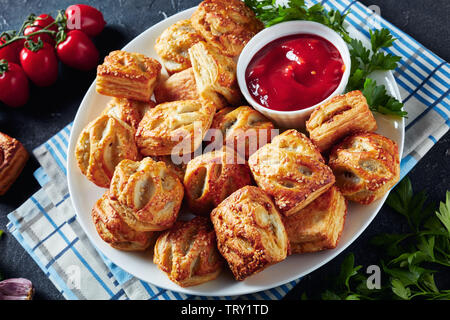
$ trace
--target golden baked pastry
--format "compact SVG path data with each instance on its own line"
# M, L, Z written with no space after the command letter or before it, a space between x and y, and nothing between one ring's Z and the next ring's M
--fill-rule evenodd
M393 141L381 135L374 133L358 133L344 139L342 142L333 148L330 154L329 164L333 171L336 177L336 184L347 199L363 204L369 204L385 195L399 180L400 170L399 153L397 144Z
M105 59L103 64L98 66L97 71L96 89L98 93L109 96L124 98L141 101L148 102L152 96L154 88L159 78L161 70L161 65L157 60L150 58L138 53L131 53L117 50L110 53Z
M192 68L190 68L177 73L176 73L171 76L166 80L158 84L154 91L155 99L158 104L166 102L182 100L195 100L199 98L196 84L194 74Z
M204 38L193 28L189 19L179 21L172 25L162 33L156 41L155 50L158 55L161 59L165 68L169 74L180 72L191 67L191 64L188 52L189 47L202 40Z
M21 143L17 140L5 134L0 132L0 195L4 195L16 180L22 171L29 157L28 153Z
M271 146L275 147L285 152L289 152L296 153L302 155L307 156L321 162L325 163L324 159L318 149L311 141L308 137L302 133L294 129L289 129L274 138L271 143Z
M170 228L174 223L178 216L178 214L184 194L183 186L173 171L167 168L163 162L157 162L148 157L140 161L123 160L117 166L112 179L110 189L110 198L117 201L122 208L117 210L124 221L132 228L138 231L160 231Z
M93 121L83 130L78 139L75 152L78 165L82 173L91 181L100 187L108 188L110 184L116 165L124 159L136 160L140 158L134 138L135 130L124 122L104 114L100 116Z
M102 115L106 115L115 119L122 122L136 130L145 113L150 109L155 107L155 103L151 100L146 102L139 101L122 98L113 98L108 104L106 108L102 113Z
M200 146L205 135L211 124L215 111L215 106L207 101L193 100L186 100L182 101L177 101L160 104L146 113L139 125L136 135L136 141L140 151L144 155L150 156L190 154Z
M269 266L285 259L288 253L289 241L281 217L269 196L259 188L252 186L245 186L232 194L221 203L210 215L216 232L219 251L227 261L236 280L243 280Z
M312 143L302 134L297 131L292 129L285 132L274 138L271 143L264 146L257 151L250 157L248 162L254 178L259 187L265 191L274 198L275 203L279 209L285 216L289 216L299 211L317 198L327 190L334 184L335 179L331 170L324 162L320 154Z
M238 152L243 157L247 160L250 155L263 146L271 141L274 130L273 132L274 127L273 123L256 110L248 106L241 106L235 109L229 107L219 110L215 115L210 129L215 129L220 130L222 137L221 137L224 144Z
M197 9L191 17L192 25L206 40L218 50L231 57L238 56L244 47L251 38L263 28L262 22L256 18L254 12L245 5L243 1L235 0L206 0L201 2Z
M121 207L110 205L113 200L109 199L108 190L96 203L92 211L92 216L94 224L99 235L102 239L116 249L127 251L141 251L147 249L156 239L155 232L143 232L137 231L131 228L125 223L116 209Z
M242 187L252 184L251 174L249 169L245 163L245 160L239 156L231 149L223 148L223 149L205 153L193 159L188 163L184 179L184 183L187 203L193 214L200 215L209 215L212 210L231 194Z
M336 247L340 238L343 229L347 210L347 206L345 198L336 186L333 186L323 194L307 206L295 214L284 218L283 220L290 244L291 254L321 251L327 249L332 249Z
M370 110L366 99L360 90L349 92L344 95L340 95L333 98L315 109L306 123L306 127L311 139L317 146L321 152L326 151L337 142L347 135L353 132L362 131L371 132L377 130L377 124L375 118Z
M171 154L166 156L156 156L150 157L156 161L162 161L167 167L167 168L172 170L176 175L181 182L183 182L186 169L188 161L178 161L179 160L184 160L183 158L179 159L177 158L177 163L173 162Z
M219 109L228 105L238 105L241 101L241 93L238 87L236 75L236 62L232 59L218 52L212 47L201 41L194 45L189 49L189 53L199 96L215 103Z
M169 276L170 280L183 287L194 286L213 280L218 277L222 269L223 264L223 260L217 249L215 233L208 219L204 217L197 217L189 221L177 221L173 227L159 236L155 245L153 261L159 268Z

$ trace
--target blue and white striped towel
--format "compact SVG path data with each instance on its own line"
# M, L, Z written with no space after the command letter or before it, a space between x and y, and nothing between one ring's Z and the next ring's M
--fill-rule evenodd
M139 280L117 267L93 247L78 223L69 197L66 178L67 147L71 126L70 124L50 140L35 150L34 154L42 166L34 173L42 188L19 208L8 215L9 220L8 229L22 245L60 291L68 299L262 299L280 299L300 281L293 281L285 285L266 291L244 296L207 298L187 295L165 290ZM405 107L409 114L406 124L406 133L404 155L401 164L401 174L403 178L437 141L449 130L449 96L450 68L449 64L421 45L415 40L375 14L357 1L341 0L321 1L327 9L337 9L344 13L351 9L346 20L351 28L356 28L369 38L369 28L389 28L397 40L388 52L403 57L394 73ZM308 1L312 4L318 1Z

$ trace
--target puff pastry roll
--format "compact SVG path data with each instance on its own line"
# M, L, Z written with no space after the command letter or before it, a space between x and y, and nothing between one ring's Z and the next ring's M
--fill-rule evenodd
M130 126L136 130L145 113L150 109L155 107L155 103L151 100L146 102L139 101L122 98L113 98L108 104L106 108L102 114L114 118L122 123L122 124Z
M336 183L346 198L353 201L363 204L369 204L385 195L399 180L400 170L399 153L397 144L393 141L381 135L374 133L358 133L344 139L342 142L333 148L330 154L329 164L333 171L336 177Z
M334 176L330 168L324 163L322 158L313 144L302 134L295 130L288 130L273 139L271 143L267 144L257 151L250 157L248 162L254 178L259 187L273 197L278 208L285 216L289 216L299 211L317 198L327 190L334 184L335 180Z
M160 82L154 91L155 99L158 104L166 102L176 101L181 100L195 100L199 98L193 70L190 68L183 71L176 73L169 77L166 81Z
M190 19L184 20L178 21L163 32L156 41L155 50L158 55L161 59L165 68L169 74L180 72L191 67L191 64L188 52L189 48L196 43L204 39L192 26Z
M377 130L377 124L375 118L370 110L365 97L360 91L353 91L344 95L340 95L333 98L315 109L306 123L306 127L311 139L318 147L321 152L328 150L333 145L347 135L353 132L362 131L371 132Z
M236 280L243 280L269 266L285 259L288 253L289 241L281 217L269 196L259 188L252 186L246 186L236 191L222 202L210 215L216 232L219 251L227 261Z
M93 121L83 130L78 139L75 152L78 165L82 173L91 181L100 187L108 188L116 166L119 162L125 159L136 160L140 158L134 138L135 129L114 118L107 115L102 115Z
M223 149L206 153L194 158L188 163L184 179L184 183L187 201L189 207L194 214L199 215L209 215L211 211L233 192L247 185L252 185L251 173L245 162L245 160L237 155L232 149L223 148Z
M123 160L119 164L114 173L110 188L110 198L117 201L121 207L118 211L124 221L132 228L138 231L161 231L169 228L174 224L178 214L184 194L183 186L173 171L167 168L163 162L156 162L152 159L148 157L140 161Z
M105 59L103 64L98 66L97 71L96 89L98 93L109 96L124 98L141 101L148 102L152 96L153 92L161 73L161 65L157 60L150 58L138 53L131 53L123 51L112 51Z
M211 124L215 111L215 106L207 101L193 100L186 100L184 101L177 101L160 104L146 113L139 125L136 135L137 144L141 153L147 156L155 156L176 154L177 155L190 154L196 150L201 144L204 137Z
M217 105L219 109L228 105L238 105L241 101L241 93L238 87L236 75L236 63L233 59L223 55L202 41L196 44L189 49L189 53L199 96L205 99L212 101Z
M206 40L218 50L228 56L233 57L238 56L244 47L251 38L263 28L262 22L256 18L254 12L241 1L237 0L206 0L201 2L197 9L191 17L192 25Z
M173 161L171 156L155 156L151 157L156 161L162 161L166 165L168 169L172 170L174 172L181 182L184 180L184 176L186 171L187 164L188 162L181 161L177 161L177 164ZM184 160L183 158L181 159L175 159L178 160Z
M229 107L219 110L215 115L210 129L215 129L220 130L222 136L221 139L226 146L234 149L239 154L247 160L250 155L267 143L271 142L274 127L273 123L256 110L248 106L241 106L235 109Z
M102 240L106 242L113 247L120 250L129 251L141 251L145 250L155 242L156 236L154 232L140 232L131 228L125 223L116 209L121 207L110 204L113 200L109 199L108 190L96 203L92 211L92 218L97 231Z
M290 244L291 253L294 254L319 251L327 249L332 249L336 247L340 238L344 225L347 209L346 199L335 185L307 206L295 214L284 218L283 220Z
M175 225L169 230L160 235L155 245L153 262L164 272L168 275L170 280L183 287L194 286L213 280L219 276L223 266L223 260L217 249L215 232L207 218L203 217L197 217L189 221L177 221Z
M318 149L311 141L308 137L302 133L294 129L290 129L285 131L281 134L275 137L272 141L271 146L275 147L284 152L293 153L303 155L324 163L325 162L321 154Z
M17 140L5 134L0 132L0 195L4 195L16 180L22 171L29 157L28 153L21 143Z

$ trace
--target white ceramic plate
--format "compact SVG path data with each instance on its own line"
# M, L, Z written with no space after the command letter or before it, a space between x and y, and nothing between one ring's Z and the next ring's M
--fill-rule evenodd
M218 279L202 285L186 288L179 287L169 280L167 276L152 263L152 256L148 253L133 253L116 250L101 240L97 233L91 218L91 210L97 199L101 197L105 190L94 185L83 176L77 166L74 154L75 147L78 136L86 125L102 112L110 98L97 94L94 82L87 92L81 104L75 119L70 137L68 163L68 184L73 205L77 213L77 217L84 230L92 242L103 254L120 267L136 277L162 288L189 294L209 296L227 296L247 294L273 288L299 278L309 273L323 265L335 257L355 240L365 229L374 218L384 202L386 197L368 206L350 204L345 226L339 245L336 249L311 254L295 255L289 257L284 261L272 266L242 282L234 281L230 271L224 271ZM168 27L177 21L189 18L196 8L191 8L168 18L145 31L128 44L123 50L141 53L154 58L158 58L153 48L156 38ZM404 124L403 120L376 114L378 126L378 132L392 139L398 143L402 155L404 135ZM398 88L391 72L376 74L376 79L379 84L384 84L390 93L400 100ZM358 39L363 36L352 35Z

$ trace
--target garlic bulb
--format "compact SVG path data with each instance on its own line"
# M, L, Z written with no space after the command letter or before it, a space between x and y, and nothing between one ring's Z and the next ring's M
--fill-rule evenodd
M1 281L0 282L0 300L31 300L34 292L34 289L31 281L27 279L21 278L13 278Z

